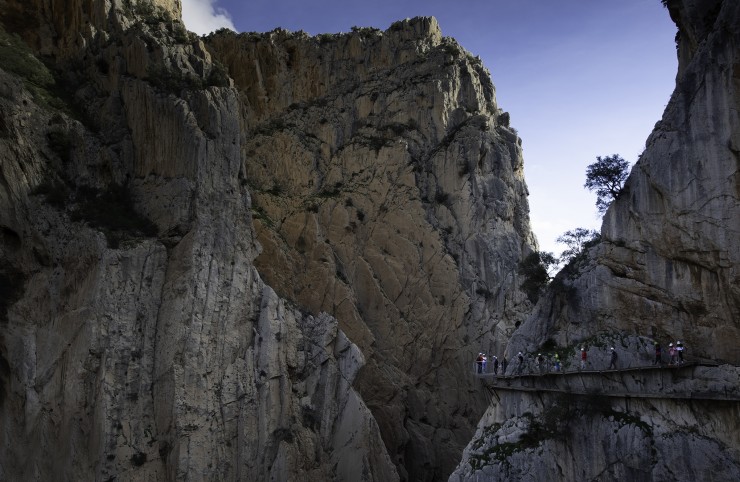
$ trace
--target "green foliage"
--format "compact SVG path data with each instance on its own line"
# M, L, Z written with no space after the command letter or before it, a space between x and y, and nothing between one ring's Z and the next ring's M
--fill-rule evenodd
M188 90L200 90L211 86L222 87L228 87L230 84L228 70L219 62L215 60L208 75L205 79L180 70L176 67L167 67L163 65L149 67L147 73L149 82L159 90L179 97L183 89Z
M283 194L284 190L281 184L277 181L275 181L272 186L267 190L265 192L271 195L275 196L279 196Z
M9 34L0 26L0 66L5 70L15 74L23 79L26 89L31 93L38 104L58 109L65 109L66 105L55 93L56 83L53 73L36 57L28 46L15 34Z
M260 206L252 205L252 214L254 219L259 219L266 227L270 228L274 227L274 222Z
M544 289L550 280L549 269L557 263L557 261L552 253L546 252L536 252L531 253L523 260L519 264L518 273L524 277L524 281L520 286L532 303L536 303Z
M317 193L317 197L322 198L334 198L338 197L341 193L342 183L337 181L334 185L330 186L325 186Z
M5 30L0 27L0 64L4 70L12 72L23 78L26 82L41 88L46 88L54 84L54 78L46 66L37 58L33 54L28 46L15 34L8 34Z
M381 33L380 29L372 27L365 27L351 26L351 32L359 35L363 38L370 38L376 36Z
M338 39L338 35L334 34L325 33L323 34L319 34L317 37L319 44L323 45L326 44L330 43Z
M560 264L569 264L585 253L588 248L600 242L600 233L595 230L589 230L581 227L567 231L557 238L556 242L564 244L568 247L561 253L559 260Z
M461 55L462 51L459 45L453 40L446 38L440 46L440 49L447 54L454 56L452 57L457 57Z
M183 89L196 90L202 89L205 84L201 78L185 73L178 69L172 69L165 66L149 66L147 73L149 82L159 90L179 97Z
M262 135L266 136L270 136L276 132L283 130L288 128L289 126L283 119L277 118L269 121L256 127L253 132L255 136Z
M225 66L218 61L214 59L213 65L207 79L206 84L207 86L226 87L230 86L230 80L228 70Z
M191 39L190 34L183 24L177 23L173 25L171 33L175 41L181 44L186 44L190 43Z
M604 156L606 157L597 156L597 161L587 166L585 187L591 191L595 191L597 195L597 200L596 204L598 212L603 214L622 191L623 185L627 178L629 173L629 163L618 155Z

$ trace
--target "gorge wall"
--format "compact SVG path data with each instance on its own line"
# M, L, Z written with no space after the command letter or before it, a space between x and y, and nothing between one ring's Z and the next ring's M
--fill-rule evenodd
M232 480L439 480L453 469L488 401L465 374L477 351L502 351L506 338L532 307L518 288L517 263L536 246L529 228L520 141L497 104L488 72L455 42L442 36L434 18L400 21L384 32L371 29L315 37L279 30L266 34L217 33L203 40L185 30L179 18L180 1L108 0L63 2L2 0L0 95L0 281L0 412L4 450L0 456L0 478L170 480L210 478Z
M476 480L480 477L516 479L538 478L547 473L561 474L563 478L661 480L736 480L740 475L740 444L736 437L740 422L737 397L721 402L692 401L690 394L706 381L729 380L729 386L737 386L740 334L740 248L740 117L740 3L727 0L669 0L665 6L678 27L677 43L679 62L675 91L620 194L605 214L599 242L559 273L530 316L512 336L509 352L525 352L524 373L530 372L536 353L558 354L574 367L577 347L586 346L595 369L606 369L611 346L616 347L621 368L653 365L655 341L662 343L665 357L669 342L683 341L687 360L712 364L696 376L685 399L634 400L628 404L630 389L624 385L619 391L629 394L624 398L606 397L596 406L589 399L604 393L601 385L585 382L582 389L595 395L586 398L548 392L506 392L493 402L451 480ZM709 383L720 397L725 384ZM553 412L562 415L558 421L551 419Z
M529 228L520 141L508 125L508 115L498 110L490 77L480 63L452 40L443 37L433 17L399 22L384 31L356 28L351 34L311 36L279 30L264 35L221 32L206 39L211 53L228 68L242 99L243 150L244 164L252 198L257 236L263 250L254 262L260 272L279 294L314 313L325 311L337 317L341 327L369 359L358 378L357 387L376 418L395 463L422 480L448 474L486 401L460 374L468 372L477 351L500 349L516 321L522 320L530 306L518 288L517 262L535 244Z

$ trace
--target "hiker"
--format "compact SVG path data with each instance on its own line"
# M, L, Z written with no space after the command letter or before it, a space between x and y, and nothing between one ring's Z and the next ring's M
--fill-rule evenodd
M482 372L486 374L487 358L486 354L483 354L482 361Z
M508 361L505 353L504 356L502 360L502 376L505 376L508 364Z
M676 346L677 358L679 366L680 365L684 363L683 354L684 348L683 344L679 341L677 341Z
M544 359L541 353L538 353L537 357L536 358L536 363L537 371L540 373L542 373L542 369L544 365Z
M522 352L520 351L517 355L518 361L519 363L517 368L517 372L520 373L521 373L523 367L524 357Z
M561 368L561 366L559 356L560 355L556 354L554 356L554 369L556 372L560 372Z
M676 360L676 351L674 346L673 343L669 343L669 359L670 357L669 365L674 365Z
M657 342L654 343L655 351L655 358L654 365L661 365L662 367L662 352L661 345Z
M585 347L581 347L581 370L585 370L587 363L587 352L585 351Z
M618 357L617 353L614 348L615 347L611 347L611 356L610 360L609 369L617 369L617 361Z
M497 375L498 372L499 362L496 356L494 354L493 359L493 371L494 375Z
M479 353L477 359L476 357L477 373L482 373L483 358L483 354L481 353Z

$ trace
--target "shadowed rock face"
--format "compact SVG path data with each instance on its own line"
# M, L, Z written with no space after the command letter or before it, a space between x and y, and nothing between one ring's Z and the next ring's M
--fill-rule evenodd
M63 35L45 37L57 28L59 3L3 2L9 10L35 12L29 44L60 59L54 76L22 43L9 40L1 54L8 60L0 66L0 318L0 418L4 439L0 460L0 480L299 480L398 480L398 474L382 442L376 421L352 385L365 357L337 326L336 319L325 313L310 314L277 296L261 279L253 263L259 251L250 215L251 200L243 179L238 95L198 38L187 33L171 11L140 2L80 2L80 9L65 11L64 18L81 17Z
M738 276L740 220L740 3L727 0L668 0L667 9L680 30L677 38L679 65L675 90L661 120L657 124L620 195L606 213L601 232L602 242L563 270L556 278L531 315L513 335L508 350L536 354L547 349L570 355L566 361L575 366L576 347L585 345L605 368L610 346L617 347L621 367L647 365L654 356L653 341L661 342L665 361L669 342L683 341L686 358L733 364L740 364L740 280ZM740 415L737 402L697 402L675 398L627 403L610 397L599 407L554 393L535 397L526 393L507 393L489 409L451 480L474 480L478 477L539 480L546 474L559 473L561 478L663 480L736 480L740 475L737 433ZM695 378L686 382L689 393L700 390L721 395L724 385L715 380L736 380L738 367L726 365L693 374ZM581 392L602 393L604 385L584 379ZM561 422L546 425L529 422L546 420L551 413L562 413ZM623 388L609 386L608 391L630 391L626 381ZM540 439L533 441L530 434L539 433Z
M377 419L389 451L404 475L419 481L448 476L486 401L465 376L478 351L501 353L506 336L530 309L518 286L517 264L535 243L530 231L520 143L505 114L498 109L488 72L455 42L442 36L434 18L421 18L396 23L387 30L355 29L351 34L314 36L278 30L263 35L220 33L207 38L210 53L227 67L241 96L244 177L251 189L256 231L262 250L254 264L276 292L315 313L325 311L337 317L341 327L369 359L358 379L358 388Z
M495 352L531 307L518 287L517 264L536 244L529 229L520 141L497 104L487 70L452 40L443 38L433 18L399 22L384 32L364 28L347 35L310 37L278 31L263 35L219 34L204 40L186 32L179 18L179 1L76 1L0 1L2 29L19 34L25 42L9 41L14 62L0 65L0 297L0 420L9 443L0 456L0 478L6 479L135 480L217 479L222 480L435 480L449 475L487 402L465 376L477 351ZM31 55L57 62L49 68Z
M649 336L666 345L681 339L690 355L740 364L740 291L738 235L740 231L740 187L739 161L740 51L738 47L740 11L736 2L669 2L669 11L679 27L678 45L679 65L676 88L662 118L646 142L646 150L635 165L620 196L607 211L602 228L602 243L559 275L556 283L533 315L514 336L512 343L517 349L533 350L549 337L564 346L606 331Z

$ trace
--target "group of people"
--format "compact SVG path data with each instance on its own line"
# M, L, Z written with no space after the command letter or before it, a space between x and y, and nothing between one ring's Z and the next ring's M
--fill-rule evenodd
M559 354L555 353L550 364L542 353L538 353L535 358L535 364L537 372L542 373L548 370L549 365L553 371L558 372L562 371L562 364ZM669 343L668 351L669 359L669 365L682 365L684 362L684 345L680 340L675 343ZM500 365L502 369L502 375L506 373L508 362L505 354L500 364L497 357L492 355L493 375L498 375ZM484 353L479 353L476 360L477 372L478 374L488 373L487 368L488 356ZM614 347L610 347L609 352L609 364L607 369L614 370L618 369L618 354ZM585 370L589 365L589 361L588 352L585 346L580 348L580 369ZM655 358L654 365L663 365L663 350L661 346L658 342L654 342ZM525 357L521 350L517 355L518 364L515 370L516 373L521 373L524 367Z
M547 367L546 361L542 353L538 353L535 359L535 365L538 372L542 373ZM585 370L588 366L588 353L585 347L580 347L580 369ZM610 349L610 363L608 369L617 369L617 364L618 356L613 346ZM562 369L562 365L559 354L555 353L552 360L552 369L556 372L560 372ZM523 356L521 352L519 353L520 361L520 366L523 362Z
M484 353L479 353L476 359L476 369L478 374L487 373L487 368L488 356ZM493 355L492 358L493 371L494 375L498 375L499 365L501 365L502 373L505 373L508 362L506 356L504 356L500 364L497 356Z
M668 351L669 357L669 365L680 365L684 363L684 345L680 340L675 343L669 343L669 347ZM654 365L663 365L662 352L661 346L658 342L654 342L655 354L655 358Z

